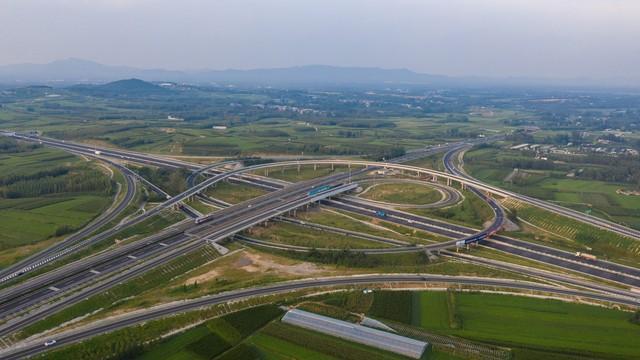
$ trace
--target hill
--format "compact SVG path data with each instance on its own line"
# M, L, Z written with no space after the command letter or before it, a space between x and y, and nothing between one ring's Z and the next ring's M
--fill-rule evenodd
M69 87L68 90L86 95L97 96L122 96L135 97L157 95L168 95L174 92L173 91L139 79L127 79L125 80L120 80L100 85L77 85Z

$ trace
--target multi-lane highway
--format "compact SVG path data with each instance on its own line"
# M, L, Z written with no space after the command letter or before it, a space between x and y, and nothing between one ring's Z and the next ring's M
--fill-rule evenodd
M116 218L123 211L124 211L134 198L136 193L136 182L137 174L125 167L117 163L107 159L101 159L117 169L124 175L125 183L125 193L122 199L114 206L98 217L82 229L63 240L8 267L0 270L0 283L5 282L38 266L41 262L44 263L45 259L50 258L56 253L81 241Z
M530 291L549 294L567 296L627 305L636 306L637 302L626 297L609 294L602 294L594 292L513 280L457 276L410 274L397 274L393 275L374 275L339 277L301 280L277 284L256 288L252 288L214 295L152 308L145 311L114 318L109 320L27 342L1 352L0 357L7 360L23 358L33 356L39 353L70 344L98 335L158 318L174 315L204 307L250 298L316 288L325 288L351 286L363 286L415 284L452 285L475 286L523 291ZM57 340L53 346L45 347L43 343L49 340Z
M244 203L227 208L213 214L199 224L194 226L185 222L161 234L139 241L133 242L62 267L9 288L0 291L0 316L5 317L16 314L35 305L41 305L55 297L59 297L86 284L117 272L118 270L162 253L166 248L201 243L205 239L215 242L279 215L286 213L299 207L355 188L358 184L338 184L321 191L317 188L344 180L346 174L337 174L323 178L295 184L285 189L256 198ZM43 317L43 313L32 311L23 316L0 326L0 335L13 331ZM66 297L55 310L75 303ZM47 313L51 313L51 308L47 307ZM81 299L91 294L83 294Z
M353 189L357 185L349 183L352 177L377 168L385 167L414 171L419 175L445 179L465 185L489 204L494 212L494 220L488 228L480 230L471 229L386 208L383 217L388 221L444 235L454 239L448 242L424 246L419 249L440 249L462 243L480 242L493 248L558 266L634 286L640 286L640 270L598 260L588 264L571 253L494 235L504 221L504 214L497 202L487 195L512 196L510 192L480 182L455 169L452 159L453 155L469 143L459 143L423 149L386 163L357 160L301 160L258 165L221 171L220 167L226 163L203 166L161 157L120 150L102 149L45 138L13 135L24 140L37 141L72 152L87 155L113 158L157 166L189 169L194 172L189 179L190 188L181 194L169 198L159 206L126 222L121 226L89 238L68 242L38 261L44 264L110 237L122 229L144 220L201 193L204 189L224 179L250 183L271 191L267 194L237 205L220 204L223 209L192 221L185 221L158 234L113 248L64 266L0 291L0 317L10 320L0 326L0 335L8 334L81 300L141 274L179 255L202 247L205 239L215 242L229 237L249 227L279 216L306 204L319 201ZM300 166L307 164L339 164L364 166L369 168L335 174L321 178L293 184L249 174L255 170L281 166ZM598 294L565 289L545 289L539 285L510 284L489 279L444 279L440 276L437 281L472 285L498 286L556 293L633 305L637 305L637 299L609 294ZM151 312L139 318L133 317L105 327L95 326L82 333L69 335L68 341L75 341L92 335L179 311L187 311L199 301L207 302L226 301L222 295L190 301L168 312ZM351 278L324 282L309 280L267 289L250 289L235 298L321 286L334 286L359 283ZM339 200L325 200L326 204L340 209L380 217L380 207L361 199L344 197ZM400 164L404 162L445 151L445 168L452 174ZM410 281L401 276L395 278L384 276L362 280L363 283L385 281ZM25 356L43 350L35 344L9 356ZM196 185L195 180L199 174L207 174L211 176ZM411 248L405 244L390 242L396 249ZM428 276L421 276L419 281L436 281ZM9 319L28 308L28 313ZM161 189L154 189L153 184L147 184L153 190L163 193ZM58 344L64 344L67 340L62 337ZM128 173L127 180L136 176ZM609 229L621 233L625 230ZM588 217L580 221L592 221ZM635 230L628 229L630 235ZM383 242L389 239L376 239Z

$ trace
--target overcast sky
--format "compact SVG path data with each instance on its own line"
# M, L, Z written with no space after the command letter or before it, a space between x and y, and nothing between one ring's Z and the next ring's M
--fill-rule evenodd
M31 62L42 63L71 57L89 59L108 64L175 69L211 69L280 67L311 64L405 68L432 74L547 77L628 78L640 79L640 0L129 0L0 0L0 64Z

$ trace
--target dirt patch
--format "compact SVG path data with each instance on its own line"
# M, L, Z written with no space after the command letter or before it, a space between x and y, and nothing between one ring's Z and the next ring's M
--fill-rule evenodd
M269 258L259 254L245 253L234 264L234 266L250 273L262 272L274 272L300 276L313 274L327 270L312 263L304 262L293 264L284 264L278 263Z
M203 274L189 278L183 283L186 285L191 285L196 283L200 284L214 279L220 275L220 273L216 270L212 270Z

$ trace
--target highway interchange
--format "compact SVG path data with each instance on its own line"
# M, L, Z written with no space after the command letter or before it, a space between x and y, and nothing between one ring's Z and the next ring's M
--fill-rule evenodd
M0 284L7 283L0 291L0 316L8 320L0 328L0 336L11 334L40 319L122 282L135 277L181 254L196 250L206 244L205 240L213 243L229 238L250 227L272 219L279 221L298 221L285 215L302 206L319 202L325 206L374 217L381 210L385 212L384 220L448 237L452 240L441 243L417 246L390 242L393 247L363 250L373 253L409 251L443 251L443 256L460 257L443 249L480 242L484 246L565 269L616 282L631 287L640 287L640 270L601 260L592 261L576 258L574 254L540 245L496 235L504 220L504 210L492 196L510 196L533 205L640 240L640 233L636 230L487 185L469 177L456 167L454 159L457 154L470 146L469 142L427 148L384 163L355 160L296 160L244 167L224 168L237 162L233 161L205 166L158 156L110 149L102 149L40 137L9 134L21 140L33 141L107 162L123 173L126 183L126 192L121 201L82 230L59 243L0 272ZM491 225L479 230L422 217L341 193L353 190L357 185L357 176L378 168L390 168L413 173L426 180L443 179L461 184L487 202L494 214ZM183 206L184 201L195 196L216 204L222 209L194 220L185 220L157 234L68 263L46 272L39 272L39 268L110 238L125 228L142 222L166 209ZM583 283L553 274L534 273L530 270L511 268L511 271L527 273L532 276L570 283L590 290L573 292L559 288L515 285L507 281L500 283L500 287L534 290L576 296L637 306L639 301L634 293L610 287ZM172 197L118 162L134 162L148 165L192 170L187 191ZM287 166L291 167L315 164L337 164L349 166L349 171L293 184L252 174L256 170ZM135 193L137 181L168 198L162 204L113 228L94 234L101 227L112 220L129 204ZM221 180L247 183L270 191L266 194L235 206L202 195L203 190ZM347 285L388 281L426 282L435 281L427 276L408 275L400 278L341 279L336 282L322 283L312 280L246 291L230 295L239 298L309 287ZM57 346L160 316L203 306L194 304L168 312L151 312L143 318L133 318L101 328L90 328L81 333L58 338ZM401 164L406 161L445 152L444 160L447 173ZM44 351L41 344L33 343L0 354L4 358L18 358ZM452 277L443 282L495 286L497 279L467 279ZM238 235L239 240L259 246L277 246ZM213 296L201 300L213 304L230 300L222 296ZM330 189L312 197L312 190L328 185ZM373 239L372 235L353 233L349 236L360 236L383 242L391 239ZM313 224L303 224L331 232L342 231ZM287 250L304 251L308 249L284 246ZM470 262L482 262L481 258L466 258ZM14 285L15 280L24 277L24 281ZM204 181L196 183L197 177L205 177ZM498 267L507 265L494 263L489 265ZM361 166L352 171L350 166Z

